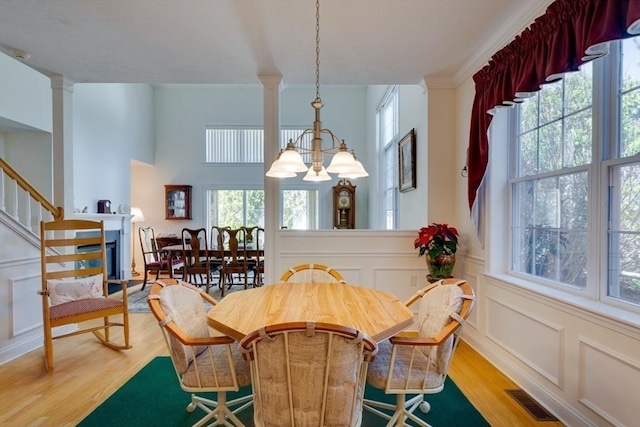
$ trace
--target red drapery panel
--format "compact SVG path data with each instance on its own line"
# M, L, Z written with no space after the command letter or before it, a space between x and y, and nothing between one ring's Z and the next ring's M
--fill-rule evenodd
M489 156L489 146L487 133L492 117L490 111L497 106L512 104L532 92L538 91L543 83L557 80L563 73L576 70L585 62L606 54L606 42L630 37L640 33L640 0L557 0L547 8L545 13L511 42L492 57L488 64L473 76L476 90L472 113L468 154L468 194L469 208L473 211L479 188L485 175Z

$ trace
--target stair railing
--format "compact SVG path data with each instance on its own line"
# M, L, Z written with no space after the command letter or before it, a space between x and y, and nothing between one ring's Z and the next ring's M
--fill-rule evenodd
M0 167L3 172L0 176L0 210L5 212L33 233L38 234L38 224L43 220L50 220L49 218L57 220L64 218L64 212L62 207L56 207L49 201L24 178L16 171L2 158L0 158Z

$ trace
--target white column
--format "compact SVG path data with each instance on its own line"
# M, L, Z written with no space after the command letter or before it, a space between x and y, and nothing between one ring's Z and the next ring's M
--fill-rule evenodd
M53 112L53 201L55 206L62 206L66 217L73 212L74 206L73 191L73 82L61 76L51 77Z
M263 101L264 109L263 113L264 139L264 173L268 171L272 162L276 159L279 148L280 118L279 93L282 88L282 76L258 76L263 86ZM277 234L280 226L279 221L280 191L279 179L264 176L265 212L265 264L264 283L274 283L279 276L275 268L276 264L275 256L278 252Z

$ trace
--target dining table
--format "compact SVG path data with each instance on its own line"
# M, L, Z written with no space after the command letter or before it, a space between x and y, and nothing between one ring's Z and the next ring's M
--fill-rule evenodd
M265 326L293 322L320 322L331 323L354 328L363 332L377 342L387 339L413 324L413 312L401 301L391 293L362 286L340 283L277 283L231 293L225 296L207 314L208 324L218 331L237 340L241 340L248 334Z
M191 248L188 243L183 249L183 244L176 244L174 245L168 245L163 247L159 249L160 252L166 254L167 258L172 261L183 257L184 251L189 255ZM256 251L254 247L250 245L247 245L247 252L248 252L254 255ZM231 252L228 248L224 250L224 256L226 257L231 256ZM209 249L209 252L219 254L220 251L213 249ZM264 257L264 250L258 250L260 257ZM173 272L170 272L170 277L173 278Z

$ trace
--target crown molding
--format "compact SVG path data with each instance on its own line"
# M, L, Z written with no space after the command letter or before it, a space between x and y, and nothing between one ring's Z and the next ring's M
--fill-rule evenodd
M421 86L426 90L431 89L454 89L458 86L450 76L436 75L423 76L423 82L421 82Z
M555 0L538 0L534 1L524 1L518 2L520 5L510 18L505 20L503 25L471 56L453 76L452 81L455 87L459 86L462 83L485 65L494 54L509 43L538 17L544 13L548 6Z

